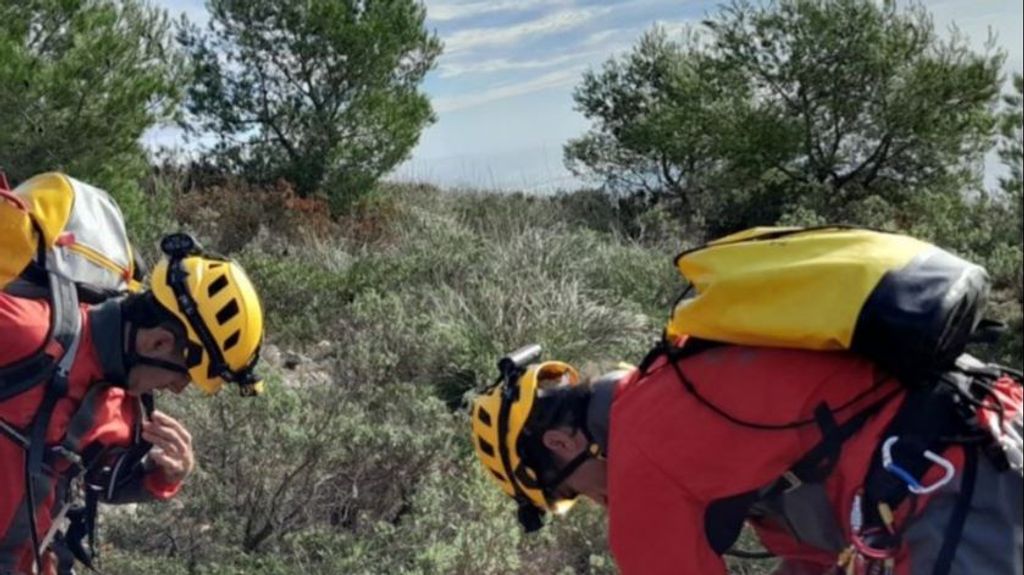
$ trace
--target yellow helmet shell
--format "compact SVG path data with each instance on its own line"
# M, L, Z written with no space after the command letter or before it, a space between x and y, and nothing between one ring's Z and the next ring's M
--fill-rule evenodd
M200 319L211 336L219 354L228 368L236 372L251 369L257 360L263 334L263 316L262 307L254 286L240 265L233 261L197 255L192 255L179 260L186 275L186 288L194 303ZM181 321L187 331L187 336L192 346L203 349L201 360L188 368L192 380L205 394L216 394L222 387L225 380L211 369L212 356L186 315L168 280L170 261L165 257L155 267L152 277L152 292L159 303ZM248 393L257 394L262 391L262 380L251 383Z
M575 503L575 499L549 500L538 484L539 473L525 465L520 456L518 442L529 419L540 384L553 380L560 380L569 385L577 385L580 379L576 370L564 362L550 361L529 366L513 386L514 392L508 414L508 428L504 437L499 437L499 418L507 384L497 385L474 399L471 414L474 445L477 456L488 474L508 496L517 498L517 489L536 507L558 514L564 513ZM507 472L500 453L501 448L507 449L511 474Z

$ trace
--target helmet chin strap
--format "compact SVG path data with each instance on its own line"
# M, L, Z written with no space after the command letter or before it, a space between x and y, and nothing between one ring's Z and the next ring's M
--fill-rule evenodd
M594 458L598 458L599 449L596 444L591 443L587 448L581 452L571 460L547 483L552 489L556 488L566 480L581 466L588 460Z
M156 358L138 355L137 355L133 365L148 365L162 369L186 375L190 374L188 368L178 364Z

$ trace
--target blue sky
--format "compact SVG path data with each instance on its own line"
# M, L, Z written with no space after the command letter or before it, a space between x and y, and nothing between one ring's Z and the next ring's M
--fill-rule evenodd
M573 109L571 94L583 71L629 49L641 34L657 22L674 34L713 11L719 2L699 0L427 0L428 25L445 42L445 52L423 86L431 98L438 120L425 130L410 160L396 170L392 179L424 181L450 187L543 191L579 185L562 164L562 144L587 130L587 121ZM1007 71L1024 69L1022 50L1024 11L1020 0L925 0L941 31L954 24L979 48L984 44L990 30L997 35L997 44L1008 52ZM158 0L174 17L183 12L194 22L208 19L201 0ZM145 136L149 146L180 145L180 136L175 130L158 129ZM992 164L987 170L990 181L997 170Z

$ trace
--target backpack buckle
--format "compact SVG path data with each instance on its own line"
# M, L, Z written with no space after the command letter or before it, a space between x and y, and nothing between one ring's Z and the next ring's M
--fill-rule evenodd
M788 470L779 478L787 483L786 487L783 489L783 493L789 493L797 489L802 486L804 482L797 476L795 472L791 470Z

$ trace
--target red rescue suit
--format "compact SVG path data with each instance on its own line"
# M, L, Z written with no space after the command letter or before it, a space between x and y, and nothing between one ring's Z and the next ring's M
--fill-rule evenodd
M642 373L633 371L619 382L610 408L607 452L609 533L611 551L624 575L726 575L726 565L713 543L731 497L770 486L822 440L821 428L815 424L815 410L825 402L840 425L870 405L880 406L842 447L840 458L821 487L817 513L839 528L832 535L839 545L848 544L855 497L863 485L871 460L905 394L899 383L884 376L869 361L848 353L721 346L679 360L676 364L701 397L688 390L664 356ZM1010 486L986 497L1002 498L992 503L997 520L988 523L1007 526L1004 534L986 532L980 543L968 542L970 524L958 551L953 573L1021 573L1021 478L1009 472L999 475ZM837 563L837 550L797 539L785 516L767 514L757 517L746 516L768 549L785 560L780 573L825 574ZM895 557L895 573L906 575L929 573L936 554L933 539L942 535L941 517L930 528L907 534ZM913 517L909 517L909 502L896 509L897 525L920 523L930 504L928 496L919 496ZM983 569L980 561L969 572L962 564L968 554L988 545L989 556L999 558ZM955 446L942 453L961 474L965 450ZM944 475L937 465L922 478L928 483ZM738 424L728 418L761 425L762 429ZM951 481L948 490L955 493L957 481ZM984 513L972 507L972 517ZM825 534L811 531L809 539Z
M68 394L57 401L46 435L47 447L63 444L77 454L91 454L92 459L109 457L120 448L129 448L139 441L142 408L139 399L128 396L124 390L106 384L99 346L122 345L120 320L107 328L105 341L95 341L95 314L85 304L81 307L82 337L70 374ZM25 449L9 436L0 432L0 573L33 573L34 553L26 509L28 505L25 486ZM49 304L44 300L21 299L0 292L0 367L12 364L36 351L46 342L50 318ZM33 513L40 539L49 531L54 517L64 506L70 480L66 475L72 464L63 457L49 457L50 472L35 480L35 507ZM119 503L171 498L177 491L180 485L166 482L157 470L140 470L135 478L119 483L118 491L103 495L104 502ZM28 430L43 398L44 386L40 385L0 403L0 417L10 428ZM48 554L45 571L53 572L53 557ZM116 306L118 302L109 302L104 306Z

